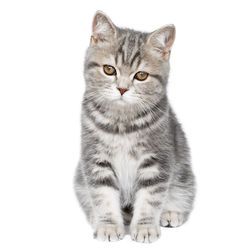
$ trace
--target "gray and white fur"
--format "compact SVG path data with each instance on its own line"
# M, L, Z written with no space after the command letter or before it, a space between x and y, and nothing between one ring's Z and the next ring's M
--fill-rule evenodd
M94 17L90 44L86 54L84 71L86 86L82 108L82 132L81 155L75 178L75 188L76 194L89 222L93 226L95 239L115 241L123 238L125 225L129 226L131 238L138 242L152 242L160 237L160 226L167 227L176 227L182 225L187 219L192 209L195 193L195 180L190 164L189 148L183 131L168 101L166 93L166 88L168 81L170 52L175 36L175 27L171 25L165 26L151 33L147 33L116 27L104 13L98 11ZM143 81L138 80L133 76L140 71L149 73L147 79ZM111 65L117 72L112 75L106 75L102 66ZM127 91L122 93L121 88Z

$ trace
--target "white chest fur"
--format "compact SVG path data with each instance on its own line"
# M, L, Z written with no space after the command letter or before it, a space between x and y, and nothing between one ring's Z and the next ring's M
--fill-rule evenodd
M123 196L124 202L126 204L131 202L131 196L133 193L133 188L134 188L139 164L138 160L130 153L135 149L135 147L137 140L135 135L131 136L113 135L109 135L105 137L105 141L112 149L112 156L110 160L118 179Z

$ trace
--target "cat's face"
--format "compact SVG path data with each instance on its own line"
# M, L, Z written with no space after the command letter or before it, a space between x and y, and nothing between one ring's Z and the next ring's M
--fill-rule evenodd
M166 26L152 33L144 33L126 29L122 29L115 27L108 17L101 12L97 12L94 18L93 25L93 33L91 38L91 42L86 55L85 68L86 89L92 98L96 98L96 102L104 103L110 103L119 108L129 106L142 107L145 105L155 104L165 93L169 69L169 60L170 50L174 40L175 32L174 26Z

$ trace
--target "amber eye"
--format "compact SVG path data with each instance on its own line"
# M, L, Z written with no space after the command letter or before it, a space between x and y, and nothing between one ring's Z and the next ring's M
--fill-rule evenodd
M147 79L148 75L148 73L143 71L140 71L136 73L134 77L136 79L140 81L143 81Z
M108 75L116 75L116 69L112 66L108 65L104 65L103 68L104 72Z

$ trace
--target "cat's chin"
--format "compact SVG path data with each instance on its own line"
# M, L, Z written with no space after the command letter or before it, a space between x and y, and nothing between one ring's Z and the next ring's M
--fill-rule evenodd
M121 96L113 96L113 98L111 100L114 104L119 105L124 105L129 103L128 99L123 96L119 95Z
M118 98L115 102L116 104L121 105L123 106L127 104L127 102L123 99L125 98L120 97L122 98Z

